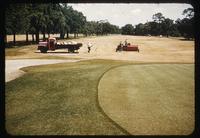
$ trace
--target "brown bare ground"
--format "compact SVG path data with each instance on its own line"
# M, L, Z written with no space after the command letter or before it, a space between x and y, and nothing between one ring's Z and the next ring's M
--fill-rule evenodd
M56 52L50 51L46 54L43 54L37 51L37 45L33 45L25 47L18 51L26 53L21 55L15 56L6 56L6 59L31 58L38 58L48 56L53 56L51 55L57 56L73 58L100 59L126 60L132 61L145 62L171 62L190 63L194 63L194 41L190 41L180 40L180 38L168 38L164 37L162 38L158 37L138 36L115 35L108 35L110 36L93 37L89 37L77 39L73 40L75 41L83 43L83 46L79 49L79 53L64 53L68 50L57 50ZM131 44L138 45L140 52L124 52L126 51L120 52L115 52L116 48L120 41L124 41L126 38ZM93 45L89 54L87 51L87 43L92 41ZM61 41L71 41L69 40L58 40Z

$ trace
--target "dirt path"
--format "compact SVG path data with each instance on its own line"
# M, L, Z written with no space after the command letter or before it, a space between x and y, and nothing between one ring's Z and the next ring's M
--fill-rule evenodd
M6 60L5 64L6 64L5 72L6 76L6 82L16 79L18 77L22 76L25 72L19 69L21 68L29 66L35 66L37 65L52 64L66 62L76 62L80 60L49 60L33 59L21 59L19 60Z

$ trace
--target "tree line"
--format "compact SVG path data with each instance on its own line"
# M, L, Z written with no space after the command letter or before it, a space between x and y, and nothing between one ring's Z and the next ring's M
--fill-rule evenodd
M181 36L187 38L187 39L194 38L193 28L194 14L194 9L192 8L188 8L184 10L182 14L185 15L185 19L184 17L182 20L178 18L176 21L171 20L173 19L165 18L162 13L157 13L152 16L153 21L148 22L144 23L140 23L134 26L131 24L127 24L121 28L122 32L122 34L131 35L151 35L156 36L160 35L167 36L173 36L177 37Z
M49 3L47 4L11 4L7 6L6 11L5 22L6 34L13 35L13 41L15 45L16 39L16 34L26 34L26 40L28 43L28 35L31 34L32 36L32 41L39 42L39 34L43 34L43 40L47 37L44 35L48 34L48 36L51 34L60 34L60 38L63 39L64 37L69 38L69 34L74 34L74 38L78 37L78 34L84 34L85 36L92 35L104 35L111 34L120 33L120 29L118 26L110 24L107 20L95 21L87 21L83 13L76 10L66 4L54 4Z
M152 16L153 21L148 22L144 23L140 23L135 26L128 24L122 27L117 26L110 23L106 20L94 21L87 21L87 20L83 13L73 9L72 7L62 3L58 4L49 3L47 4L25 4L19 3L21 4L11 4L6 7L5 18L5 27L7 35L13 35L13 41L15 45L16 39L16 34L26 34L26 42L28 42L28 35L31 34L32 36L32 41L39 42L39 34L43 34L43 39L45 39L47 33L48 37L51 34L60 34L61 39L65 38L69 38L69 34L74 34L74 38L78 37L78 34L84 34L85 36L96 35L118 34L135 35L152 35L175 36L182 36L186 38L193 38L193 26L192 26L194 18L194 8L189 8L184 10L183 13L186 17L182 19L177 19L175 22L172 20L163 16L162 13L157 13Z

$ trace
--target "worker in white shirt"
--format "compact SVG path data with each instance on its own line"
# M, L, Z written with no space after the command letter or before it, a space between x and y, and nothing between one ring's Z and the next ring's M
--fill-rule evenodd
M88 52L89 54L92 46L93 46L91 42L88 42L87 47L88 45Z

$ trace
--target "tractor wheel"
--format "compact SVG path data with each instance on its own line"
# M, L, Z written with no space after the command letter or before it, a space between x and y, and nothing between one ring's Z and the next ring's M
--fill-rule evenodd
M40 49L41 53L47 53L47 50L49 50L45 47L44 47Z

